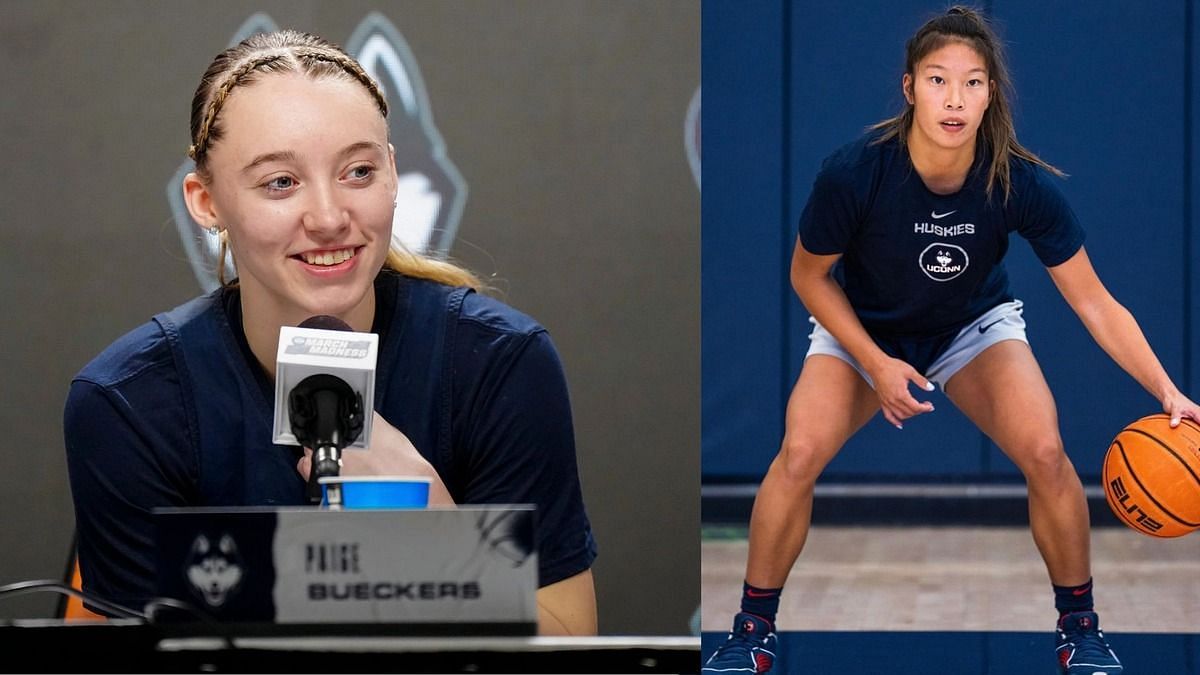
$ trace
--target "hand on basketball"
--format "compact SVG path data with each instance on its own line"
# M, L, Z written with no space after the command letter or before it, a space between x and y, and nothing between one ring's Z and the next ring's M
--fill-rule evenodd
M1162 404L1163 411L1170 417L1169 425L1173 428L1178 426L1183 418L1188 418L1195 422L1200 423L1200 407L1177 390L1163 397Z
M934 385L907 363L899 359L887 358L877 367L869 373L875 385L875 390L880 402L882 412L886 420L898 429L903 429L902 421L917 415L934 411L932 402L915 400L908 387L910 382L927 391L933 391Z

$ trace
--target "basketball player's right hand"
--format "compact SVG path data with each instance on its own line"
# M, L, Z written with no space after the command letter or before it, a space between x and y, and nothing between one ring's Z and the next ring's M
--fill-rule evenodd
M883 360L869 373L875 385L875 390L880 402L882 414L889 423L899 429L903 429L903 421L914 416L935 410L933 404L927 401L918 401L909 390L909 382L927 391L934 391L934 385L906 362L890 357Z

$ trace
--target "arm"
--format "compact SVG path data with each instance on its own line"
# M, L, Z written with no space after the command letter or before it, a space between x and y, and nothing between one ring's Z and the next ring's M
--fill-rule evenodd
M471 413L463 417L456 442L462 449L460 462L467 468L461 503L531 503L537 506L537 529L535 533L539 583L537 594L540 634L588 634L596 631L596 603L590 567L596 553L583 501L576 460L573 425L566 381L558 355L548 335L540 328L529 334L497 333L475 323L471 329L483 331L472 339L460 333L460 346L466 353L475 353L471 345L488 344L497 349L484 359L460 357L460 372L464 377L460 408ZM476 376L465 377L473 367L479 370Z
M177 400L156 387L148 394L132 380L119 391L77 378L71 385L64 413L64 441L78 537L77 552L85 591L138 611L155 591L155 557L151 508L162 506L183 506L189 504L194 467L190 466L186 454L191 448L181 420L183 415Z
M790 274L793 287L807 309L863 367L872 378L884 417L897 428L902 428L902 421L916 415L934 410L931 402L918 402L909 391L907 383L912 382L930 392L934 386L906 362L888 356L878 347L859 321L844 292L830 276L830 272L840 255L814 255L805 249L801 241L797 239Z
M1100 347L1121 367L1162 404L1162 409L1171 417L1170 426L1177 426L1183 416L1200 422L1200 408L1180 392L1169 377L1151 348L1132 314L1112 296L1099 279L1082 246L1076 254L1060 265L1048 268L1050 275L1060 292Z
M589 569L566 579L541 588L537 592L536 600L538 607L538 631L540 635L594 635L597 631L597 620L596 601L592 573Z

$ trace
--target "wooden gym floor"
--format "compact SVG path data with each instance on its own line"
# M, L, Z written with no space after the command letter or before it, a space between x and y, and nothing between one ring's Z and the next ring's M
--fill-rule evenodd
M777 625L779 631L1052 631L1056 617L1048 576L1026 527L814 527L784 589ZM1097 607L1105 633L1176 633L1196 631L1200 625L1200 533L1169 540L1155 540L1122 527L1092 529L1092 555ZM747 547L745 528L705 527L702 545L702 630L726 632L739 604Z

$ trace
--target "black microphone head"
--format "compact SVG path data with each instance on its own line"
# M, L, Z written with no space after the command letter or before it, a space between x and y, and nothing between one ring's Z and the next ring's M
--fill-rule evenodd
M329 315L315 315L303 321L298 327L300 328L330 330L353 332L353 329L345 322L337 317Z

